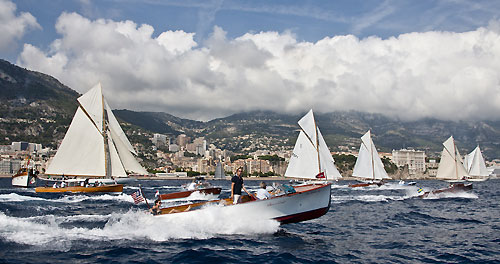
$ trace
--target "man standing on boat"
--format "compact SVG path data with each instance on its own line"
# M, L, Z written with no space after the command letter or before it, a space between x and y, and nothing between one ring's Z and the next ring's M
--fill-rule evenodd
M231 180L232 183L231 188L231 199L233 200L233 204L236 204L241 202L241 191L242 189L250 195L250 194L246 189L243 184L242 172L243 170L241 167L237 169L236 175L233 176Z

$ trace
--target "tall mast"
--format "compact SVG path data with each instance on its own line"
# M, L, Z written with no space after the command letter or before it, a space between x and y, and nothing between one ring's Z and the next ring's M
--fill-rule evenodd
M455 169L455 176L456 174L455 178L458 180L459 179L458 175L457 158L457 148L454 140L453 139L454 153Z
M316 123L316 122L313 118L314 123L316 138L316 147L318 163L318 174L321 173L321 166L320 157L319 146L318 129ZM326 176L325 174L325 178L326 180Z
M110 158L110 153L108 141L107 126L107 112L105 111L104 104L104 97L101 93L102 98L103 120L103 130L102 128L103 134L104 145L105 159L105 171L106 177L110 178L112 173L111 169Z
M371 132L369 129L370 141L370 154L372 169L372 179L375 180L374 165L373 150L373 146L374 146L373 142L371 138Z

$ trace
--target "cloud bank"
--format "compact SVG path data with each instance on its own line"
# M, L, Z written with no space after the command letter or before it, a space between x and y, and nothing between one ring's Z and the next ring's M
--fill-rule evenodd
M292 113L304 112L311 108L319 112L350 110L378 113L406 120L430 117L448 120L500 119L500 22L492 21L489 26L462 33L434 31L404 34L386 39L371 37L360 39L352 35L326 37L316 42L299 41L291 32L269 32L249 33L230 40L222 28L214 27L210 37L202 43L195 42L195 33L179 31L154 32L154 28L148 24L138 25L132 21L90 20L76 13L64 13L57 19L56 30L61 37L53 41L48 51L26 43L17 63L25 67L52 75L82 94L100 81L111 107L147 111L160 111L198 120L207 120L243 111L264 110Z
M16 12L16 5L9 1L4 0L0 0L0 30L1 34L0 41L0 51L5 51L13 48L12 46L31 28L41 28L34 17L30 13L22 12L17 17Z

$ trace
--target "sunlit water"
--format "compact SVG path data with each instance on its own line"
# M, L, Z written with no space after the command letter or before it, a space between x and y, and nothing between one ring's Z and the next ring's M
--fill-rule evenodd
M500 180L491 180L474 184L474 190L469 193L450 194L422 199L416 198L419 186L426 190L445 187L446 183L435 181L419 181L416 186L401 186L395 182L381 187L349 188L347 180L332 185L332 201L330 211L322 217L305 222L281 226L275 221L261 218L253 214L230 215L220 206L215 205L203 210L182 214L154 217L146 212L146 203L135 205L129 194L137 190L139 182L149 202L153 203L155 191L162 193L178 191L180 186L188 181L138 181L125 187L123 194L37 194L31 189L11 188L10 179L4 178L0 180L0 263L7 263L156 263L314 263L318 262L339 263L500 263L500 205L498 191ZM222 197L229 196L229 181L216 181L212 184L223 188ZM213 198L197 194L186 199L174 201L169 204L180 204L192 200ZM252 191L257 189L258 181L245 181Z

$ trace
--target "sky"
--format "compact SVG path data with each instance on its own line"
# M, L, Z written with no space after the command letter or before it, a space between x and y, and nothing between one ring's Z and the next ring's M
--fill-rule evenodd
M322 113L350 110L381 114L407 121L428 118L456 121L487 120L500 120L500 1L482 0L364 0L316 1L158 0L0 0L0 57L22 67L48 74L80 93L84 93L100 81L106 99L113 109L166 112L180 117L205 121L245 111L264 110L293 114L305 113L310 109Z

